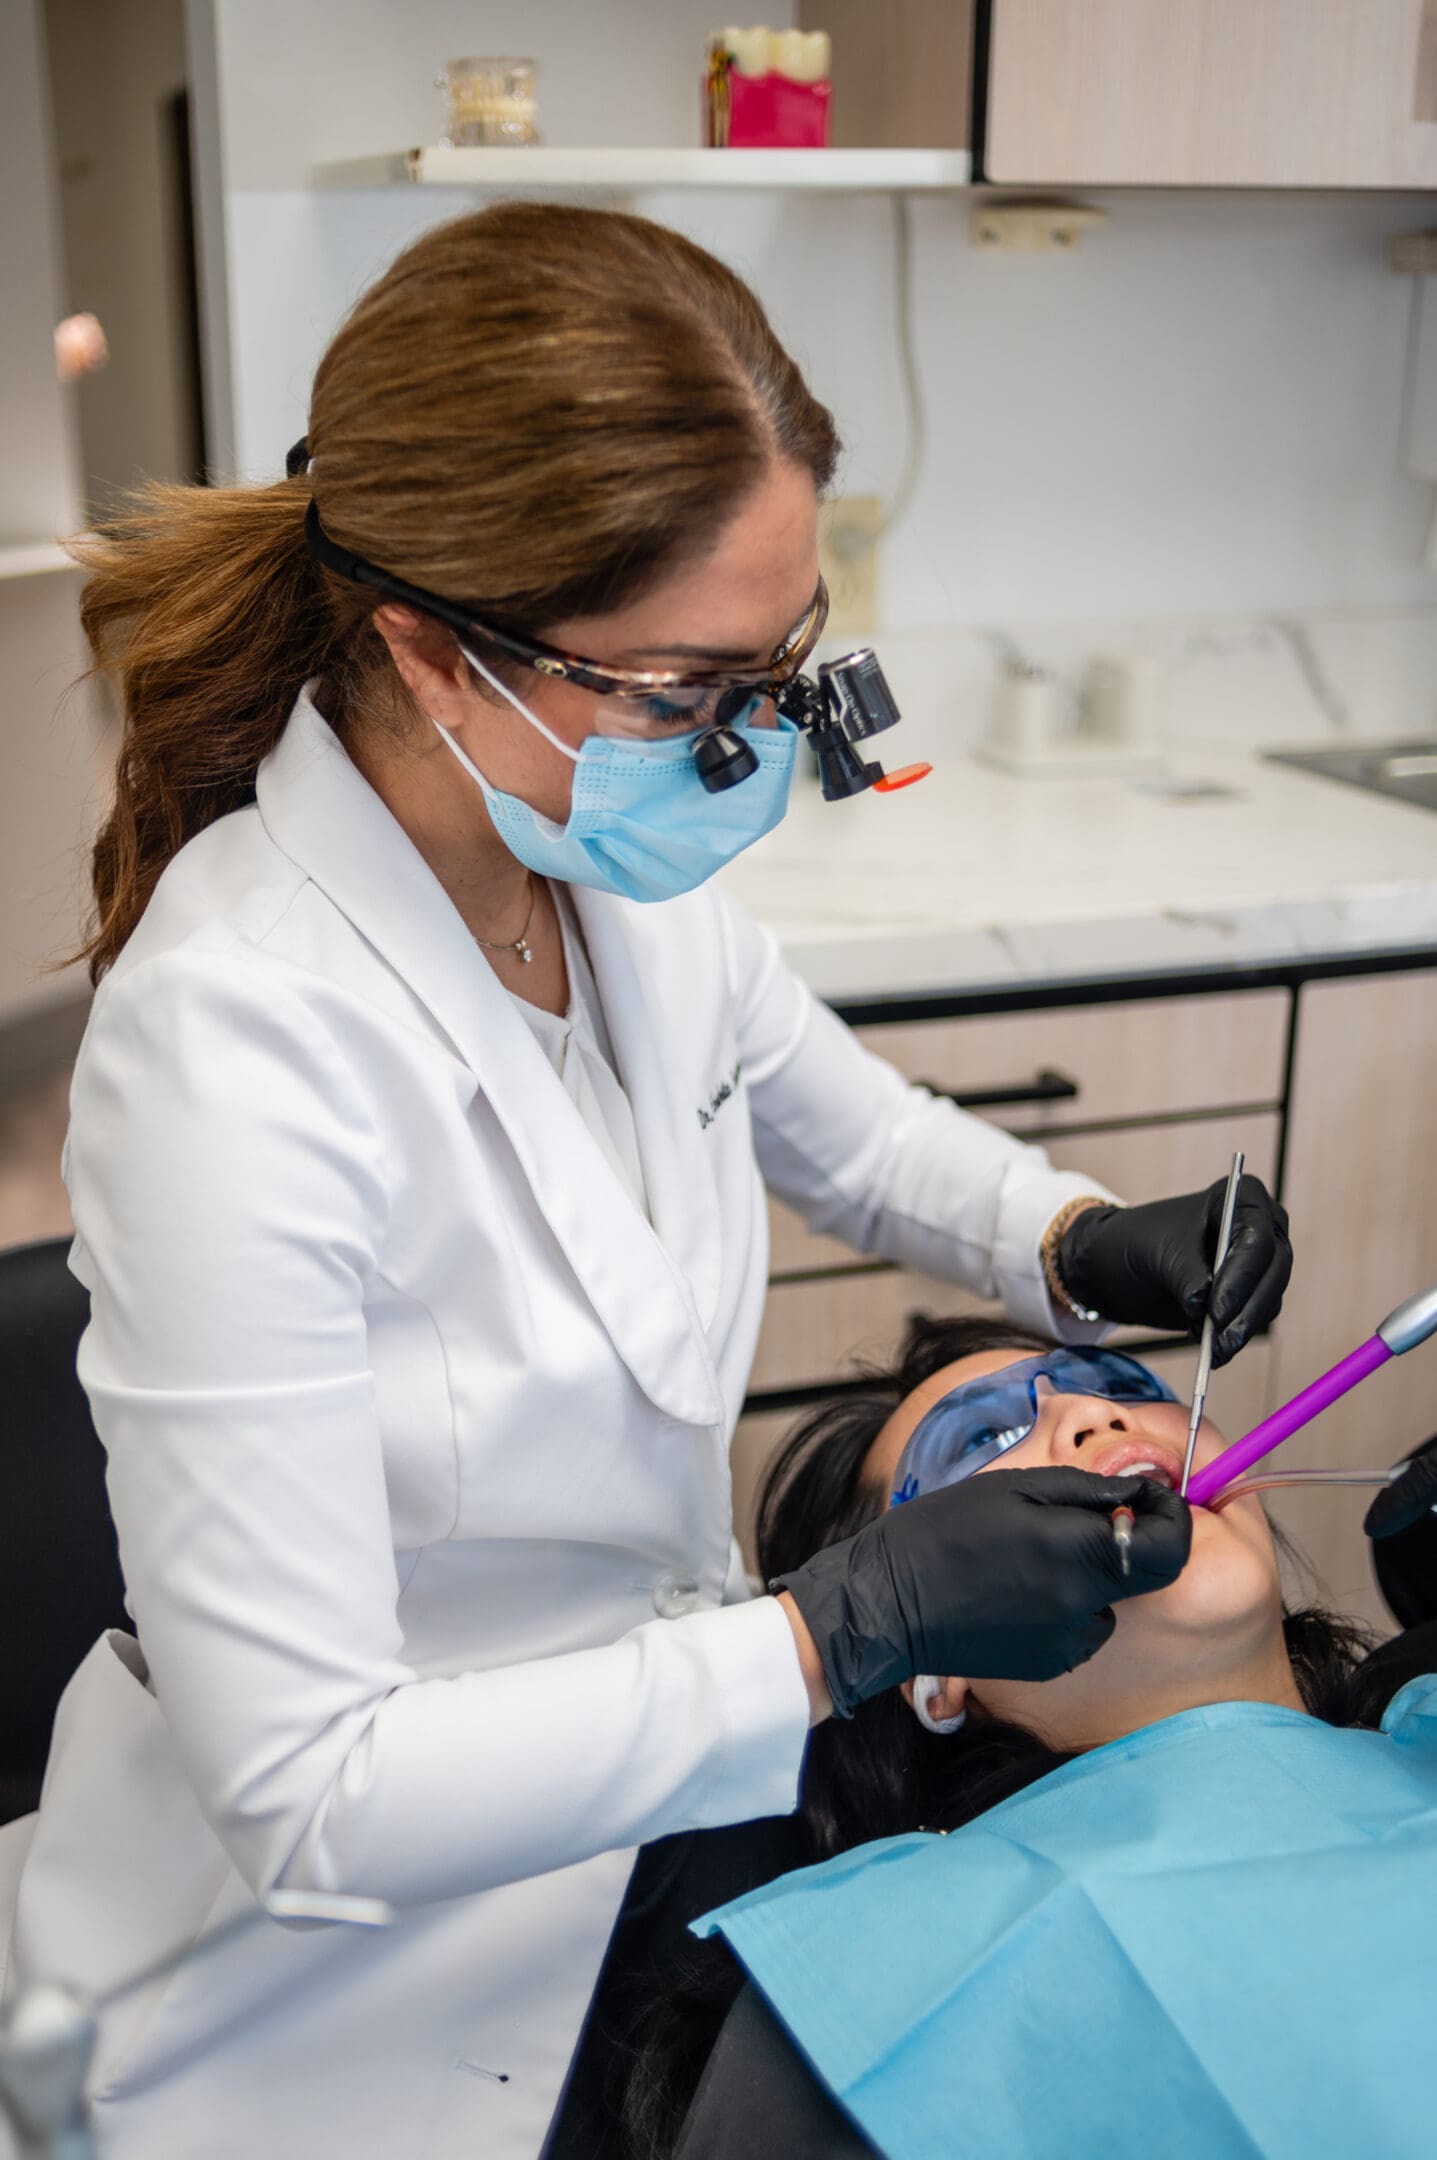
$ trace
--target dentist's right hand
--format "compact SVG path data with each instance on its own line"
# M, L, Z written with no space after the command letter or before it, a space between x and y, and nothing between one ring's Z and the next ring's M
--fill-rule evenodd
M1186 1503L1162 1485L1134 1476L1102 1478L1074 1469L1055 1467L983 1474L890 1508L873 1523L770 1583L789 1609L817 1716L815 1656L835 1714L850 1717L857 1704L923 1671L1030 1680L1052 1679L1091 1658L1114 1631L1114 1601L1165 1587L1177 1578L1189 1557L1193 1519ZM1131 1508L1135 1517L1130 1574L1124 1577L1109 1518L1119 1503Z

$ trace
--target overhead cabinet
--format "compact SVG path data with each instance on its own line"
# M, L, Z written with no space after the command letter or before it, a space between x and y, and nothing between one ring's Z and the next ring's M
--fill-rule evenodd
M985 177L999 184L1399 188L1437 186L1437 0L992 0L986 99Z

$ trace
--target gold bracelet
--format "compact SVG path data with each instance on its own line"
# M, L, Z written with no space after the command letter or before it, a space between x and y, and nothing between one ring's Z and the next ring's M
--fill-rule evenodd
M1040 1260L1044 1279L1053 1305L1088 1323L1098 1322L1104 1316L1078 1304L1063 1281L1058 1262L1058 1247L1064 1233L1076 1216L1091 1208L1112 1205L1097 1195L1088 1194L1078 1196L1066 1203L1049 1224L1040 1244Z

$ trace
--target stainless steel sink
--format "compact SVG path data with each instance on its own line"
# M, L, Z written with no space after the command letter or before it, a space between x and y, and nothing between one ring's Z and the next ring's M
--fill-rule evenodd
M1372 743L1340 749L1264 753L1266 761L1287 765L1437 812L1437 738L1417 738Z

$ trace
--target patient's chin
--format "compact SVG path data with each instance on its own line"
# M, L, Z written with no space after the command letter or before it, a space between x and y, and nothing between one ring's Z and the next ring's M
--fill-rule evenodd
M1281 1622L1281 1585L1271 1533L1256 1501L1245 1501L1216 1516L1203 1509L1194 1509L1194 1531L1191 1557L1181 1576L1168 1589L1118 1605L1119 1620L1133 1630L1157 1626L1210 1633Z

